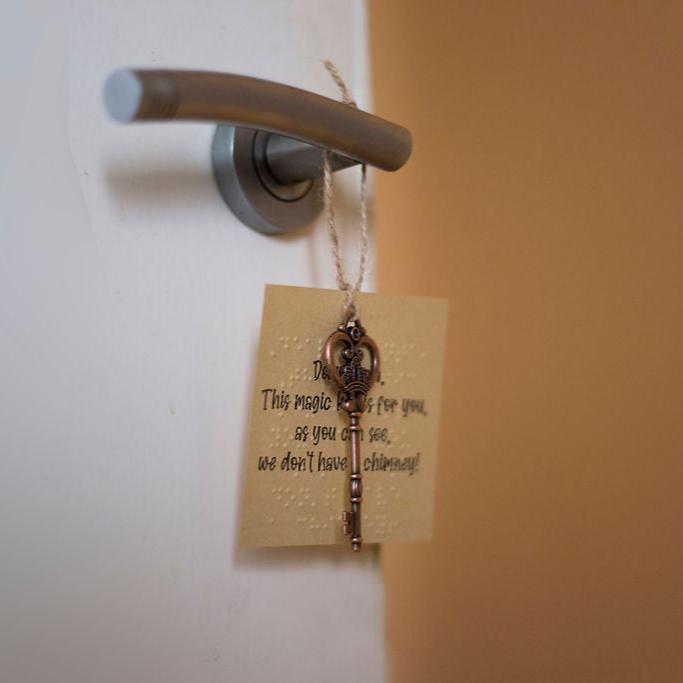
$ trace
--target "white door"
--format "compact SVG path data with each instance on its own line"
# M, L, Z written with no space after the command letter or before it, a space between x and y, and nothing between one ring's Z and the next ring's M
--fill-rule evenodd
M290 238L264 237L242 226L229 212L215 189L210 168L211 126L196 124L115 125L106 118L100 89L110 70L125 66L198 68L254 75L337 96L320 60L333 58L363 104L367 68L364 4L355 1L115 0L4 2L0 11L2 71L0 198L0 680L9 683L201 683L207 681L381 681L384 677L381 584L374 554L351 555L346 547L239 551L236 546L242 460L264 283L334 286L334 279L322 224ZM357 177L352 170L344 181L350 188Z

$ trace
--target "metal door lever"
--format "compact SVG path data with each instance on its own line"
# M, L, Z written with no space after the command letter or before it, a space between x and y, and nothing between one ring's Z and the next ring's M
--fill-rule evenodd
M218 123L212 145L213 170L221 194L234 213L251 228L270 234L280 233L309 224L321 209L322 152L329 148L334 154L332 167L337 170L361 163L389 171L398 170L411 154L411 136L407 129L337 101L286 85L244 76L210 72L175 70L119 70L110 75L104 86L105 107L112 118L118 122L151 121L200 121Z

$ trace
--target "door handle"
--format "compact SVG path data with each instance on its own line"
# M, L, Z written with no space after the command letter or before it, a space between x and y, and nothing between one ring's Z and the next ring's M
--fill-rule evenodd
M269 234L281 233L310 223L322 207L321 191L323 154L325 149L333 151L332 168L337 170L361 163L388 171L397 170L409 159L412 145L410 132L405 128L348 105L304 90L273 82L239 75L199 71L134 69L116 71L107 79L104 89L105 108L115 121L126 123L141 121L200 121L218 124L212 143L212 161L215 179L222 196L235 214L250 227Z

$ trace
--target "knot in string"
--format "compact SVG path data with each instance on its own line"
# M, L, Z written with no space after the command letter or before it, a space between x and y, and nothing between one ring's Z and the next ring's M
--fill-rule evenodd
M358 310L354 295L361 289L367 264L368 244L367 211L367 171L365 163L361 167L360 202L360 235L361 247L357 280L353 284L347 280L343 259L340 252L340 245L333 203L333 177L332 162L334 153L330 150L325 150L324 159L324 176L323 189L327 218L327 225L336 272L336 279L339 289L346 293L342 311L342 320L347 321L357 318ZM329 60L325 60L324 65L340 91L342 102L356 108L357 104L351 96L347 86L335 65Z

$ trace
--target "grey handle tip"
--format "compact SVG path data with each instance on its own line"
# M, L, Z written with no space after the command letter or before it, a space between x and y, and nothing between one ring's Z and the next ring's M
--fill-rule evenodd
M135 72L124 69L113 72L105 82L103 93L105 108L112 119L121 123L128 123L134 121L139 111L143 96L143 86Z

